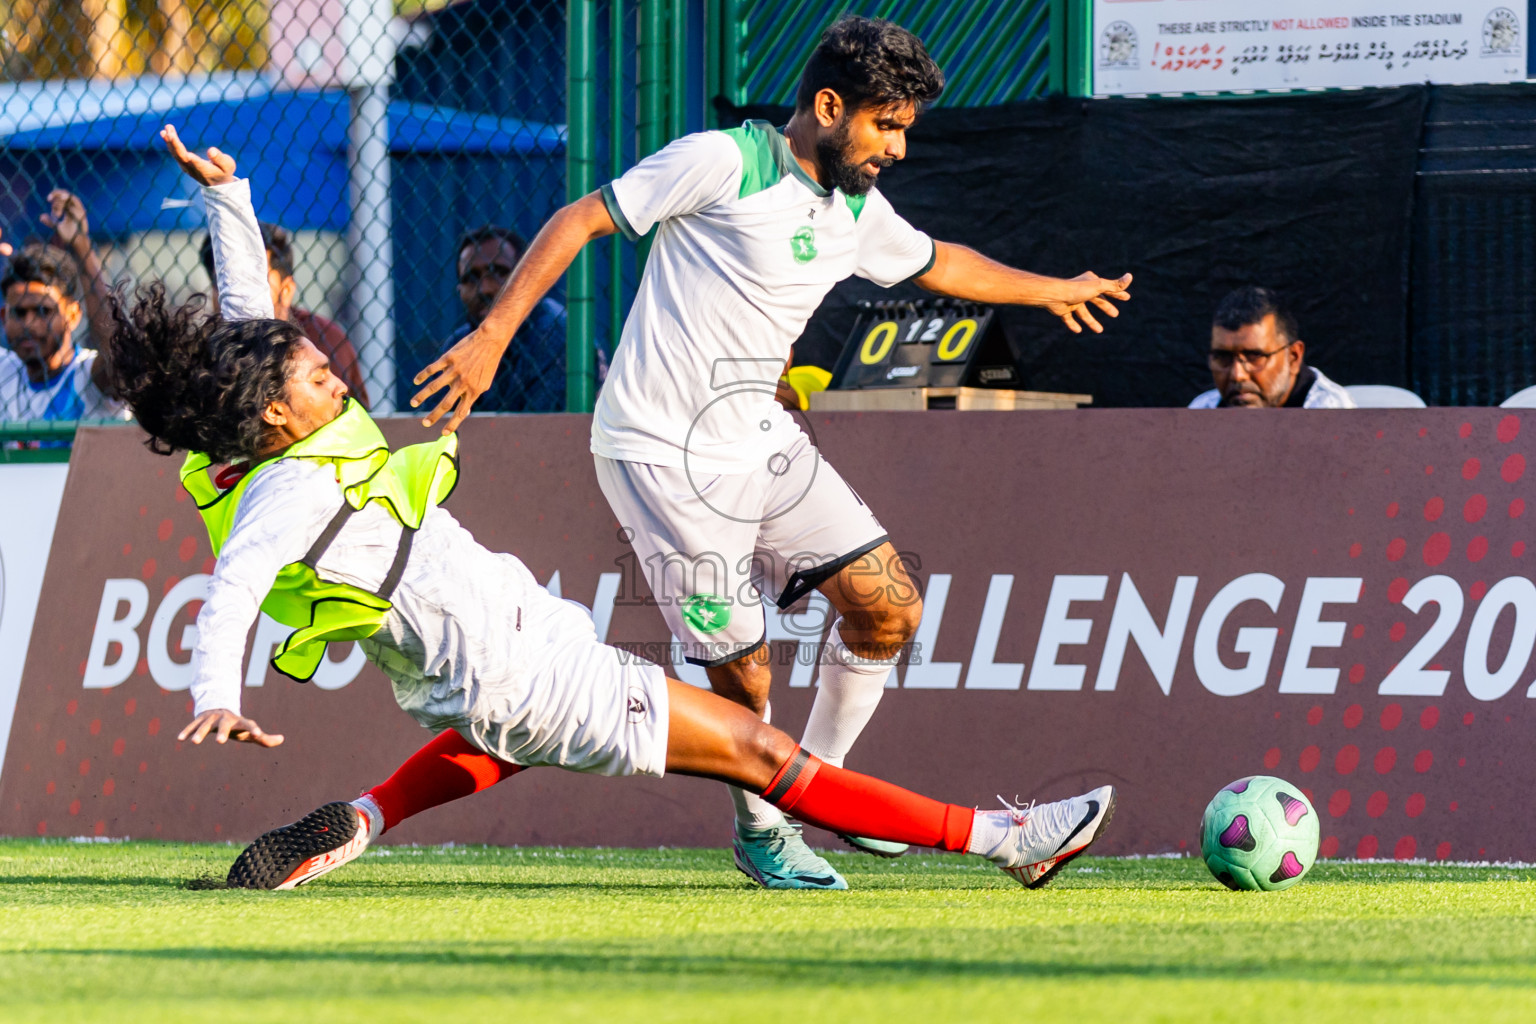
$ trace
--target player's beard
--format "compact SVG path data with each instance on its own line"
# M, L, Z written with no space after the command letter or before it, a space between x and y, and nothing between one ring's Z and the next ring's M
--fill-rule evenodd
M822 138L816 143L816 154L818 163L827 177L829 186L851 196L861 196L866 194L875 186L878 176L863 169L863 163L850 162L849 155L852 148L847 114L830 135ZM894 161L889 158L880 158L875 161L883 168L890 166Z

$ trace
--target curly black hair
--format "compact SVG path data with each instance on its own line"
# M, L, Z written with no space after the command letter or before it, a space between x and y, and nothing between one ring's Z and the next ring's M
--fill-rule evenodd
M796 95L796 109L807 110L813 106L816 94L823 89L833 89L850 111L871 107L884 108L913 102L919 109L937 99L945 85L944 75L915 34L889 21L848 15L826 28L803 69Z
M182 449L205 453L220 463L254 460L265 448L271 429L260 417L267 404L285 398L292 357L305 340L297 327L285 321L266 319L226 321L208 312L202 294L180 307L169 302L163 282L155 282L135 288L131 305L120 290L109 298L114 327L109 346L112 384L150 436L146 444L152 451L166 456Z

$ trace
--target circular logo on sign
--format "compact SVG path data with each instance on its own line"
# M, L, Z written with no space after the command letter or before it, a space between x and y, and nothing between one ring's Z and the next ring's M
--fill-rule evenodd
M1099 67L1106 68L1136 69L1138 65L1138 40L1135 30L1128 22L1117 21L1106 26L1099 39Z
M1509 56L1518 52L1520 40L1520 24L1517 15L1507 7L1497 7L1490 11L1484 20L1482 34L1482 56Z

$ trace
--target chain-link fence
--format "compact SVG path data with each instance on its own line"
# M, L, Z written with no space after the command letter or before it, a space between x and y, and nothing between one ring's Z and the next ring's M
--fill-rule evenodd
M89 419L122 415L94 373L107 287L161 278L179 300L210 291L204 213L195 188L164 151L157 130L171 122L191 147L217 146L235 156L267 235L274 305L326 352L353 391L377 413L406 408L415 374L476 323L541 223L567 199L568 8L582 7L592 24L580 56L596 83L581 121L593 187L635 160L635 55L646 3L627 0L466 0L446 6L399 0L0 0L0 240L6 245L5 350L0 352L0 422ZM517 335L480 411L552 411L585 405L601 376L635 278L633 248L615 240L595 245L580 301L583 344L567 373L568 298L563 285L542 302Z

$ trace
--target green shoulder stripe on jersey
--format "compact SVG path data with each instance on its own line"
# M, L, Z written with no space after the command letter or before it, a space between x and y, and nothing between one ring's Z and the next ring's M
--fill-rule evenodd
M640 237L624 214L616 198L611 183L606 183L599 188L601 196L610 215L625 238L632 242L637 241Z
M784 136L766 120L747 120L740 127L726 131L742 152L743 168L739 198L744 198L771 187L787 176L795 177L816 195L823 198L831 193L806 173L794 156Z
M854 218L855 222L857 222L867 200L867 195L863 195L853 196L845 194L844 197L847 205Z
M929 258L925 265L918 271L902 283L906 283L914 281L922 277L932 270L936 264L937 254L936 242L930 239L931 249L931 253Z

